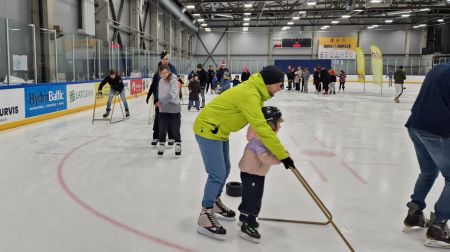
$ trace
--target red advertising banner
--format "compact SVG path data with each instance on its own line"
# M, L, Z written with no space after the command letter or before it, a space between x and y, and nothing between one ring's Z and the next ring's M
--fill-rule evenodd
M133 95L138 94L143 92L143 86L142 79L134 79L130 80L130 95Z

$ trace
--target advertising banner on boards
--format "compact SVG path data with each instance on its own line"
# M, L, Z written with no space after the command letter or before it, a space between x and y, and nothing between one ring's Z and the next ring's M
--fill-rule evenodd
M0 125L17 121L19 121L25 118L24 88L18 88L16 89L10 89L0 90L0 103L1 101L0 110Z
M59 111L67 110L66 93L66 85L58 85L54 84L52 85L38 86L25 88L25 95L24 99L25 103L25 117L27 118L42 115Z

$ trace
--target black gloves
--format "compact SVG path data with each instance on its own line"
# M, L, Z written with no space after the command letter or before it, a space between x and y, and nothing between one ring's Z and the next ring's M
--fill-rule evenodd
M294 162L289 156L288 158L281 160L281 161L284 165L286 169L296 168L294 164Z

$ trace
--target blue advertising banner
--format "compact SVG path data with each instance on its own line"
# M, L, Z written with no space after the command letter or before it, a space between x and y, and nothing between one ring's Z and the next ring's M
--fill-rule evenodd
M66 85L45 85L47 86L25 87L25 117L27 118L60 111L67 109L66 94Z

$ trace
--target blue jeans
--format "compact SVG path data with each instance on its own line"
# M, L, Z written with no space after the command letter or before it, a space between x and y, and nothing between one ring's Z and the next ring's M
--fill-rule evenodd
M195 100L189 100L188 106L188 110L189 110L193 107L191 106L195 106L195 107L198 111L200 108L200 104L199 100L193 101Z
M230 172L229 143L229 141L218 141L206 139L196 135L196 139L200 149L206 171L208 175L207 181L205 186L203 199L202 202L202 207L207 208L212 208L217 198L219 198L222 192L225 185L226 180Z
M440 171L445 179L445 185L440 197L435 206L436 221L441 222L450 219L450 138L443 137L421 130L413 128L408 128L408 131L415 148L421 172L415 185L414 192L411 196L412 202L418 205L423 210L426 206L425 199L432 187Z
M109 111L110 111L111 105L113 98L113 97L117 91L116 91L112 88L110 88L109 95L107 102L107 106L106 110ZM122 90L122 92L120 92L120 97L124 105L125 111L129 111L129 109L128 104L126 99L125 90Z

